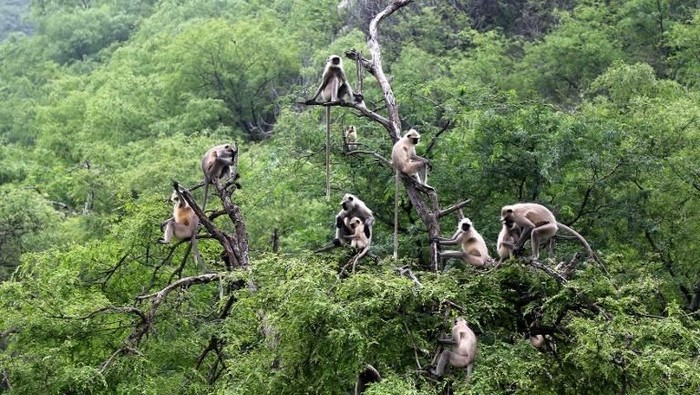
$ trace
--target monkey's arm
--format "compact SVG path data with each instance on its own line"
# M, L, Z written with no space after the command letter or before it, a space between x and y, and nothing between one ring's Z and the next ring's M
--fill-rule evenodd
M521 250L524 244L531 236L532 230L536 227L530 220L525 217L518 216L514 218L515 222L521 229L521 233L519 238L515 246L515 250Z
M455 234L450 238L436 237L434 240L441 244L452 245L454 245L460 243L461 239L462 232L461 230L457 230Z
M322 81L316 92L313 97L309 100L306 102L315 102L318 97L326 86L330 77L330 73L326 72L325 71L322 77Z
M454 340L454 339L450 337L451 338L440 338L438 339L438 343L442 345L450 345L454 346L458 344L458 342Z

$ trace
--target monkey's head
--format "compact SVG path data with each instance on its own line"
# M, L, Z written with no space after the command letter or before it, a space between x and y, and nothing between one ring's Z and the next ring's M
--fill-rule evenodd
M348 134L355 133L356 131L356 127L353 125L351 125L346 128L346 135Z
M357 217L353 217L349 222L349 226L353 231L357 229L358 227L362 225L362 221L361 219Z
M464 231L462 232L467 232L471 229L472 225L472 223L470 219L468 218L463 218L459 223L459 230Z
M331 55L329 58L328 63L334 66L340 66L341 64L341 60L340 56L336 55Z
M467 321L463 317L459 316L454 319L454 325L461 325L465 326L467 325Z
M223 156L229 157L227 156L233 157L236 153L238 148L237 147L236 143L232 144L225 144L221 147L223 148L222 152L218 155Z
M357 199L354 195L347 193L346 193L343 198L341 202L341 207L346 211L350 210L355 207L356 202L354 201Z
M501 212L501 222L507 225L510 223L511 225L514 221L513 217L514 215L513 207L511 206L503 206Z
M420 139L420 135L416 130L412 128L403 137L409 139L413 145L417 145L418 144Z
M504 219L501 221L506 228L508 229L512 229L515 227L515 223L513 219L509 217L509 218Z
M187 202L181 199L179 195L178 195L176 191L173 191L170 199L171 201L181 207L187 206Z

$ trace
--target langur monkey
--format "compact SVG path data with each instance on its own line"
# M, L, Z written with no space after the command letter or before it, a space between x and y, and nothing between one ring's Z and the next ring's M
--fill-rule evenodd
M508 222L513 222L521 231L520 236L514 247L513 252L519 252L527 240L531 239L532 256L535 260L539 258L539 246L551 239L557 232L559 228L562 228L576 237L585 247L589 256L594 258L594 253L585 238L569 227L556 221L556 219L552 212L544 206L536 203L518 203L512 205L504 206L501 211L501 220L504 224Z
M351 229L349 224L356 216L362 223L362 232L366 238L366 243L365 248L370 245L372 236L371 231L374 220L373 213L362 200L351 194L346 193L341 202L342 209L336 216L336 230L335 237L333 241L333 245L340 246L348 236L354 236L356 229Z
M362 250L366 248L369 243L368 236L365 234L364 229L365 228L364 223L359 217L354 217L349 220L346 217L345 223L348 228L350 228L353 233L354 234L345 236L345 238L351 240L351 247L356 248Z
M307 102L315 102L320 94L322 102L335 102L342 101L347 94L353 100L358 103L362 101L362 96L354 93L348 82L342 63L341 57L336 55L331 55L328 59L322 75L322 80L314 96ZM330 106L326 106L326 150L325 157L326 179L326 198L330 201L330 147L331 111Z
M466 320L462 317L457 317L452 328L452 338L440 339L437 341L442 344L453 345L452 350L443 350L439 357L436 368L430 370L431 374L438 377L443 377L447 363L454 367L467 367L467 377L470 378L472 372L477 350L477 340L475 334L468 326Z
M477 231L469 218L463 218L458 224L456 233L450 238L435 238L440 245L450 245L461 244L461 251L450 251L440 252L440 258L460 258L466 263L479 267L483 267L494 262L490 256L485 242L483 238Z
M237 145L235 144L224 144L215 146L209 149L205 154L201 162L201 167L204 174L204 198L202 206L202 211L204 212L207 201L209 184L211 183L214 178L221 178L228 174L229 177L233 176L231 166L234 162L234 158L238 151Z
M379 372L371 365L367 365L359 374L355 386L354 395L363 395L370 383L375 383L381 381L381 376Z
M395 170L409 176L416 176L418 182L428 189L435 190L427 184L427 172L431 162L427 159L416 155L416 146L419 142L420 138L420 134L414 129L410 129L407 133L394 144L392 151L392 165Z
M174 204L173 209L173 217L167 220L161 224L161 230L165 230L163 238L159 240L160 243L165 244L169 243L173 237L181 240L190 239L193 251L196 259L202 268L206 271L206 267L204 264L198 251L196 235L199 219L187 202L179 196L175 190L171 196L171 200Z
M328 59L322 75L322 81L311 101L315 101L320 95L323 102L333 102L342 101L346 95L356 102L361 102L361 95L353 93L352 89L349 84L344 70L342 64L342 60L340 56L336 55L331 55Z
M358 137L356 129L357 128L353 125L352 125L345 129L345 139L348 151L352 151L356 149L357 149L358 145L357 143Z
M497 252L499 256L499 264L511 256L515 247L515 244L519 239L521 232L519 228L512 219L502 221L503 226L498 236L497 243Z

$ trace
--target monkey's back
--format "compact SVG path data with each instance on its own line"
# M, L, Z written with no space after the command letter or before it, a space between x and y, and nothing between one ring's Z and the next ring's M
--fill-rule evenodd
M458 340L458 344L453 351L463 356L467 356L467 363L463 367L472 363L475 359L477 351L477 339L473 331L465 324L461 325L456 325L453 329L453 338Z
M544 223L544 222L556 224L556 219L553 214L549 209L542 205L535 203L518 203L510 206L515 212L520 214L524 216L534 224L537 225Z
M392 166L397 170L401 172L405 172L405 166L408 162L410 157L410 152L408 146L410 145L408 141L404 136L395 143L392 149Z

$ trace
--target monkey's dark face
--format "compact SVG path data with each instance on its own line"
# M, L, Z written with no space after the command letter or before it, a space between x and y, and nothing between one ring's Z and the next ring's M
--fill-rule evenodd
M410 139L413 145L417 145L418 144L420 139L418 138L412 138Z
M340 65L341 61L341 58L338 56L331 56L330 59L330 63L336 66Z
M506 228L511 229L514 227L515 223L511 217L507 217L502 221Z
M513 209L507 206L502 208L501 215L501 221L505 224L507 224L507 222L514 222L513 217L514 213Z
M462 231L466 232L470 230L471 224L469 223L462 223Z
M341 201L341 206L344 210L348 211L354 207L354 198L351 194L346 194L342 202Z

